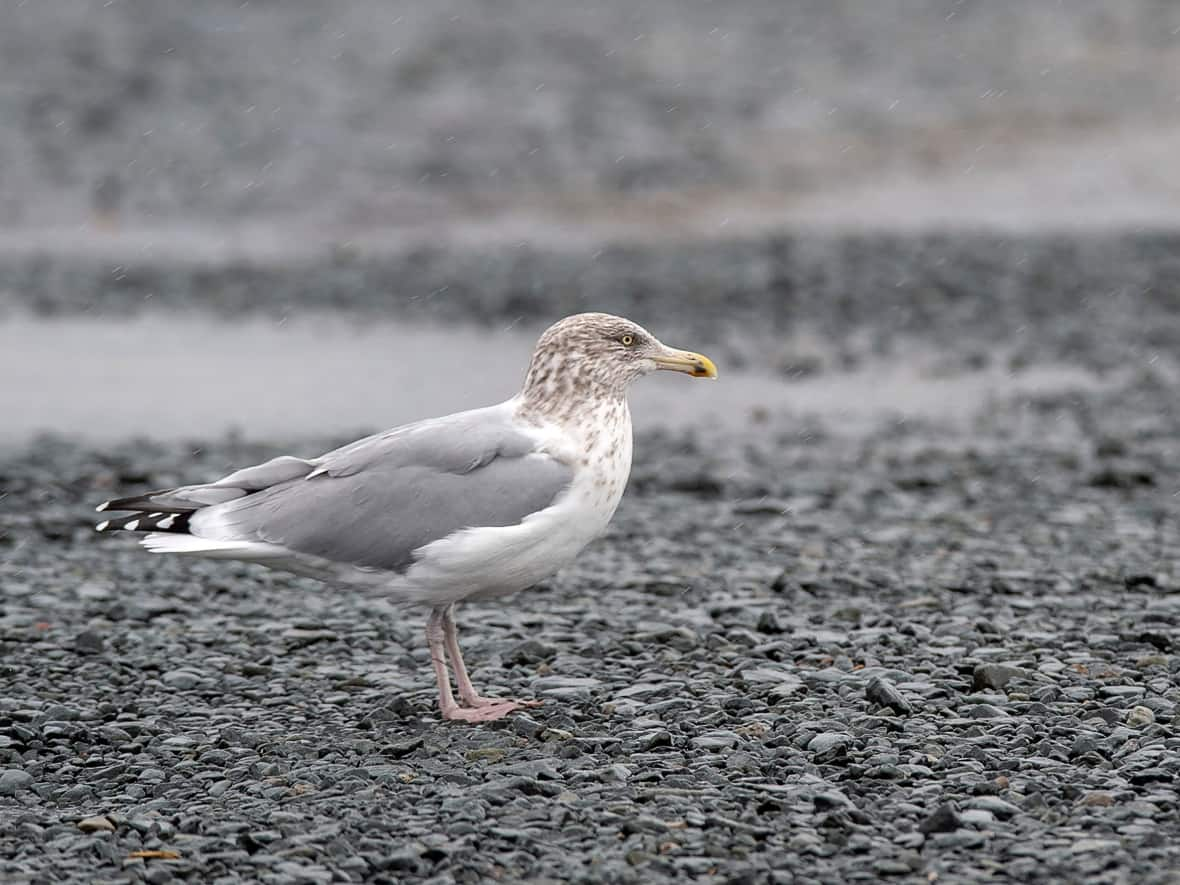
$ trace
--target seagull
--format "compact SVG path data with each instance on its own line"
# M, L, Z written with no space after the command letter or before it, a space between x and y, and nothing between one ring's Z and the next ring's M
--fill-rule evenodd
M636 323L604 313L582 313L558 321L539 337L520 392L499 404L395 427L310 459L282 456L239 470L213 482L161 490L105 502L96 510L132 513L99 523L96 530L144 533L140 542L148 551L246 561L315 578L337 587L375 589L397 602L428 606L426 637L437 682L439 708L443 719L488 722L537 702L482 697L471 683L459 648L454 611L460 601L497 599L530 587L569 564L586 545L604 532L621 498L632 464L632 428L626 393L632 381L660 369L716 379L715 363L701 354L670 348ZM458 701L452 692L447 660L454 672Z

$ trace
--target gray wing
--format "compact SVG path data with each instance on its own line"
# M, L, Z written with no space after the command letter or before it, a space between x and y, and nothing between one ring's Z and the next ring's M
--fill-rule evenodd
M153 491L142 495L106 501L96 508L100 511L114 511L129 510L141 512L155 511L160 513L187 514L204 507L230 501L288 480L307 476L316 466L314 462L290 456L280 456L263 463L236 471L214 482Z
M467 527L514 525L530 514L546 507L569 485L574 473L570 466L535 450L534 439L514 428L497 410L481 410L401 428L361 440L313 460L312 472L197 513L192 522L194 533L204 535L206 529L220 538L265 541L302 553L365 567L400 571L412 564L416 549Z

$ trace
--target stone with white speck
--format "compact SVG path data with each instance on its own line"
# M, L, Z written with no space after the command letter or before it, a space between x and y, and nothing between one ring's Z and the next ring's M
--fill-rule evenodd
M1143 728L1154 723L1156 718L1154 713L1149 707L1138 705L1130 710L1127 716L1127 726L1134 728Z

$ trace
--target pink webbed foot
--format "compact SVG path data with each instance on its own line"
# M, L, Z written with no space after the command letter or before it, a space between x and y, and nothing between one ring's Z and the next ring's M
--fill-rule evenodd
M476 694L461 697L461 702L464 707L479 708L509 704L514 705L515 709L538 707L542 705L542 701L532 700L524 700L513 698L502 699L498 698L486 698Z
M511 700L495 700L480 698L483 703L479 706L471 707L461 707L457 705L450 707L444 707L441 712L444 719L462 721L470 723L478 723L498 720L517 710L539 705L539 702L527 702Z

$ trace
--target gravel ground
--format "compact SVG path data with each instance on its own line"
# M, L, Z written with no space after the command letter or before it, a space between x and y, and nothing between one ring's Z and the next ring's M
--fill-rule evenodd
M1180 562L1175 465L1180 457L1180 417L1166 376L1145 370L1118 389L992 404L967 431L894 421L858 439L811 419L638 440L634 478L609 534L548 585L500 607L467 606L460 614L468 657L481 687L544 699L544 706L481 729L437 721L420 614L241 565L153 559L125 539L95 536L88 507L111 494L199 478L285 448L223 440L166 447L144 441L101 452L49 438L0 461L0 575L5 591L0 618L0 878L10 882L462 881L756 882L913 881L1176 882L1180 858Z

